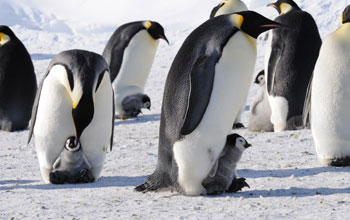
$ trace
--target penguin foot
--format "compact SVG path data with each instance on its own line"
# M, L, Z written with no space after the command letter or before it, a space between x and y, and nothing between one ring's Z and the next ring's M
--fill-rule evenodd
M207 192L207 195L212 195L210 196L216 195L220 195L224 193L225 191L225 186L217 182L211 182L209 183L203 183L203 185Z
M80 172L80 179L81 181L79 182L88 183L93 182L95 180L90 170L84 169L83 168Z
M233 129L241 129L246 127L241 123L237 123L233 124L232 130Z
M350 166L350 156L342 158L336 158L330 161L329 165L331 166L340 167Z
M240 178L238 179L234 178L229 188L226 192L228 193L232 193L240 191L245 187L251 188L250 187L246 182L246 179L244 178Z
M147 193L145 192L151 191L155 191L159 189L159 187L157 187L146 181L146 182L134 188L135 191L140 192Z
M53 184L64 184L65 180L65 175L63 173L56 171L54 172L50 172L49 177L49 181Z

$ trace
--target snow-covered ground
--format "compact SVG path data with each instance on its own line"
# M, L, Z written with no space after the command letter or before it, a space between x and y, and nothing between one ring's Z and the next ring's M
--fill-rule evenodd
M126 22L143 19L154 19L162 24L171 43L168 45L161 41L147 85L146 92L152 98L152 110L138 119L125 121L116 121L113 151L108 154L101 179L97 183L74 185L51 185L43 183L33 143L26 145L28 130L14 133L0 132L0 219L201 219L347 219L350 205L350 168L322 167L318 162L310 130L306 130L275 133L252 133L246 130L233 131L243 135L254 146L245 152L238 168L239 175L246 178L251 188L245 188L242 192L212 197L186 197L170 191L143 194L133 191L134 186L142 183L154 170L157 158L159 119L164 83L171 63L183 41L193 29L207 19L211 10L218 2L214 0L178 0L174 1L154 0L117 1L113 0L64 0L58 1L30 0L0 0L0 23L9 25L23 42L32 56L39 82L40 81L52 57L61 51L75 48L84 49L101 53L109 37L118 26ZM320 29L322 38L339 27L341 11L349 4L350 0L337 1L333 0L295 0L301 7L313 15ZM274 9L263 7L270 1L262 0L246 0L250 7L273 19L277 14ZM259 40L256 72L263 67L264 42ZM247 104L251 101L257 88L252 85ZM246 126L249 115L246 111L243 116Z

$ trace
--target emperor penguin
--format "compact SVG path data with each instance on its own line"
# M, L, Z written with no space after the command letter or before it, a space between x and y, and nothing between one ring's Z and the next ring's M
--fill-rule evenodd
M91 165L82 150L81 143L76 141L75 137L69 137L66 142L64 149L61 154L53 164L53 169L49 175L50 182L56 184L62 184L66 182L71 183L84 183L93 182L94 178L91 173Z
M37 88L36 76L35 75L33 63L29 54L22 42L18 39L14 33L8 26L0 25L0 130L11 131L22 130L27 128L29 122Z
M279 27L279 23L272 21L253 11L246 11L216 17L208 20L193 31L187 38L176 55L168 74L165 87L161 114L158 155L158 162L155 172L147 178L144 184L136 187L137 191L157 190L166 187L173 187L186 195L196 195L205 194L206 191L201 182L208 176L214 164L225 145L227 135L231 132L232 125L247 95L256 60L256 39L259 34L270 29Z
M233 13L235 12L244 11L248 10L247 5L246 7L245 3L240 0L221 0L219 4L211 10L210 18L212 18L220 15Z
M270 120L271 114L271 109L268 101L268 97L267 95L265 77L264 70L263 70L258 73L254 82L254 83L259 85L259 88L257 94L254 99L252 103L250 105L250 114L249 119L248 130L254 132L259 132L263 131L265 132L269 132L273 131L273 125Z
M113 89L111 83L108 66L103 57L95 53L82 50L68 50L60 53L53 58L41 83L34 104L28 141L29 143L33 134L42 176L45 182L49 183L49 176L53 169L54 162L60 157L68 138L74 136L76 145L81 145L82 151L91 167L91 172L95 180L99 179L103 166L107 151L112 149L113 139L114 120Z
M240 0L221 0L221 2L215 7L213 9L210 15L210 18L212 18L220 15L233 13L235 12L244 11L248 10L247 5L246 7L245 3ZM234 125L233 123L233 128L243 128L244 126L242 122L241 117L245 109L245 102L235 120Z
M109 40L102 54L106 60L110 68L111 79L115 94L115 108L117 118L125 119L127 118L136 117L141 112L141 108L150 108L150 100L145 101L142 97L146 94L143 94L146 82L151 69L152 65L160 39L164 39L168 43L169 43L164 33L163 27L158 23L154 21L137 21L122 25L115 31ZM124 99L133 99L134 105L128 105L128 109L123 105ZM137 109L138 114L127 114L134 109Z
M343 10L341 25L337 30L329 35L324 39L309 88L308 98L305 105L311 113L310 118L312 132L318 157L320 161L323 165L340 166L350 166L350 119L349 115L350 109L350 93L348 93L350 81L350 59L350 5Z
M278 0L277 2L267 5L275 8L281 14L274 20L285 25L285 27L270 31L266 48L265 63L265 72L267 80L267 89L271 111L271 121L274 126L274 131L279 132L285 130L293 130L303 128L302 123L302 116L303 108L307 87L313 71L319 52L321 44L321 40L317 26L314 20L310 14L301 10L295 2L291 0Z
M237 165L241 158L244 151L251 146L243 137L238 134L231 134L227 136L226 142L224 148L220 154L213 167L208 177L202 183L206 190L208 195L216 195L221 194L227 192L236 192L240 190L244 187L249 187L244 178L238 178L237 171Z

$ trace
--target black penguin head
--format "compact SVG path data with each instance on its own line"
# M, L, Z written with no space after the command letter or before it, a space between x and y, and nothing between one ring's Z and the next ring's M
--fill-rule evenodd
M264 84L265 82L265 77L264 70L263 70L259 72L255 79L254 83L257 84Z
M0 25L0 48L3 44L4 45L10 41L11 39L15 39L16 38L14 33L13 32L9 27L4 25Z
M231 14L231 19L234 25L242 31L254 38L256 39L260 34L271 29L280 27L282 25L265 17L255 12L251 11L241 11L243 12L239 12Z
M278 0L277 2L266 5L274 8L278 11L279 14L285 14L292 10L301 10L297 4L292 0Z
M61 84L66 88L67 92L71 99L72 103L72 115L74 126L76 141L79 143L80 137L84 130L90 123L93 119L95 106L94 102L96 93L101 85L105 75L109 75L109 68L104 58L100 55L92 52L81 50L68 50L60 53L52 60L49 66L49 71L64 71L60 74L66 74L66 80L62 76Z
M245 138L238 134L234 133L227 136L227 138L226 143L231 146L233 147L237 147L239 150L243 152L246 149L250 147L251 147L251 143L250 145Z
M165 35L163 27L157 22L151 21L146 21L143 23L149 34L156 40L158 40L160 38L164 40L169 44L169 42L166 36Z
M75 152L80 150L81 149L81 145L79 141L77 141L75 137L69 137L66 141L65 145L65 149L71 152Z
M346 7L342 14L342 24L349 23L350 23L350 5Z
M143 108L147 108L149 111L151 107L151 102L150 98L146 95L143 95L142 98Z

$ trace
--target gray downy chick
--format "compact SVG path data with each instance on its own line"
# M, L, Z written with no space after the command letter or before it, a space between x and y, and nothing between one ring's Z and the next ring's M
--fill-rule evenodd
M142 94L138 93L140 94L131 95L124 98L122 102L122 107L124 111L124 114L122 115L117 115L116 118L121 119L135 118L136 117L141 113L142 113L141 109L144 108L150 110L151 105L151 101L149 97L145 94Z
M227 138L225 146L219 157L215 163L209 175L202 183L206 190L208 195L217 195L221 194L225 192L236 192L240 190L244 187L249 187L244 178L238 178L236 169L238 162L239 162L244 151L251 146L243 137L237 134L229 134Z
M89 162L84 154L79 141L77 142L75 137L69 137L66 141L64 149L53 165L53 169L49 175L50 182L54 184L62 184L66 182L71 183L84 183L93 182L94 178L91 172L91 166Z
M260 87L258 90L257 94L254 99L250 106L251 107L248 126L248 130L254 132L259 132L263 131L268 132L272 132L273 130L273 125L270 120L271 116L271 109L269 104L267 92L266 88L266 84L264 70L262 70L256 77L254 83L259 85Z

